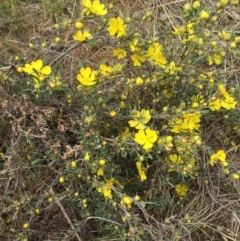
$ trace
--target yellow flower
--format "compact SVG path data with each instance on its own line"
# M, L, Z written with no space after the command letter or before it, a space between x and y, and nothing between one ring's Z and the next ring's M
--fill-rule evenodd
M132 52L139 52L140 50L139 46L138 48L137 45L139 41L139 38L135 38L137 37L133 38L133 39L129 44L129 46Z
M221 100L221 106L224 108L229 110L230 109L234 109L236 107L237 101L235 101L235 99L233 97L229 96L227 97L223 100Z
M178 164L182 164L183 162L183 161L180 155L174 154L170 154L169 156L169 160L174 163Z
M83 199L82 201L83 207L85 207L86 209L87 205L87 199Z
M124 196L126 197L123 197L123 202L128 205L129 204L133 203L132 202L131 198L128 197L128 196Z
M101 73L102 73L103 76L108 76L113 72L113 68L110 66L104 65L106 64L101 64L99 68Z
M175 187L175 189L178 195L181 197L185 196L188 190L188 186L186 184L182 183L181 184L177 184Z
M115 18L110 18L108 25L108 31L111 36L117 35L117 39L118 38L122 36L126 35L126 25L124 23L123 19L122 19L119 17Z
M77 166L77 162L76 161L72 161L71 163L71 167L74 168Z
M131 134L128 127L125 127L125 131L126 132L122 133L122 137L121 138L123 142L128 139L131 135Z
M118 186L122 187L118 181L113 178L109 179L106 183L108 185L113 187L115 185L120 185Z
M103 191L104 197L106 197L110 199L112 198L111 189L107 187L103 187Z
M101 4L99 0L95 0L92 2L89 0L82 0L82 5L87 9L93 14L97 15L102 16L107 14L107 8L106 10L104 4Z
M213 54L213 55L208 57L208 64L211 65L214 63L217 65L220 65L222 62L222 56L219 54Z
M148 48L146 56L152 61L159 65L161 67L165 67L165 66L167 62L167 61L163 53L162 52L162 47L159 43L155 43L153 44Z
M144 84L144 80L140 77L138 77L135 82L136 82L137 85L140 86Z
M86 31L79 30L73 35L73 39L77 41L82 42L86 40L87 39L91 39L92 37L91 33L89 31L85 30Z
M177 118L174 123L175 125L172 126L171 132L178 133L182 132L181 131L181 128L182 120L178 118Z
M137 161L136 164L136 168L137 166L138 171L141 181L143 181L147 179L146 173L145 172L142 167L142 162L141 161Z
M57 37L55 39L55 43L59 43L61 40L61 38Z
M238 180L240 178L239 174L235 173L233 173L232 176L233 179Z
M123 67L123 65L119 63L118 63L113 66L113 70L116 72L121 72Z
M78 23L77 21L75 25L77 29L82 29L83 25L83 23L78 21Z
M24 71L22 67L20 65L17 69L18 72L21 73Z
M91 68L89 67L85 68L81 68L80 71L81 72L77 75L77 79L82 85L87 86L95 85L96 83L95 78L96 72L91 70Z
M57 77L52 78L48 83L48 85L52 88L60 88L62 86L62 82L58 79L60 78L56 76Z
M181 69L179 66L178 68L173 60L166 68L165 71L166 73L170 73L172 75L177 74Z
M212 166L216 163L218 162L216 161L222 161L220 162L225 163L226 161L226 154L224 150L219 150L218 152L211 155L210 158L210 165Z
M134 67L135 66L141 66L142 64L145 60L146 59L142 56L137 54L133 54L132 56L131 54L131 58L133 62Z
M203 10L199 13L199 15L200 19L207 20L209 17L209 13L207 11Z
M119 185L121 189L122 187L119 183L118 181L113 178L112 178L105 183L107 184L102 185L104 186L98 187L98 191L99 193L103 193L104 197L111 199L112 199L112 192L111 188L115 186L115 185Z
M197 130L198 131L200 127L200 123L199 125L201 114L184 114L184 120L178 119L175 121L175 125L172 127L171 131L175 133L185 132L188 131L193 132L193 130Z
M190 3L186 3L183 7L183 11L186 13L190 11L192 7Z
M185 114L184 116L184 120L181 126L182 129L186 129L190 130L191 133L195 128L195 130L199 130L200 126L199 121L200 123L200 120L201 114Z
M125 107L126 109L126 105L124 101L121 101L120 103L120 107L124 109Z
M174 31L172 31L173 34L179 36L183 35L186 31L186 27L185 26L181 26L178 28L174 28Z
M221 93L224 97L229 96L229 95L223 85L224 84L220 84L219 86L218 84L218 88Z
M223 85L224 84L220 84L218 87L219 90L224 97L224 98L225 99L220 101L222 107L229 110L230 109L234 109L236 107L237 101L235 101L235 99L229 95Z
M166 136L166 139L167 143L172 143L173 139L173 137L171 136Z
M25 67L23 69L24 72L37 78L38 80L43 81L47 76L51 74L51 67L49 66L43 66L43 61L39 59L36 61L32 61L31 64L25 64Z
M104 172L102 168L99 168L97 171L97 176L104 176Z
M117 111L112 111L109 113L111 117L115 117L117 113L115 112Z
M209 103L208 105L211 110L219 110L220 109L222 105L221 106L221 101L218 99L215 100L210 102Z
M194 1L192 6L193 6L194 9L196 9L200 7L200 2L198 1Z
M138 201L142 198L138 195L136 195L134 198L135 201Z
M195 107L199 107L199 103L200 104L204 103L204 98L202 94L196 94L198 95L193 95L191 98L192 103L193 101L192 106Z
M132 201L130 197L126 196L124 196L122 200L124 204L126 204L128 208L131 208Z
M137 129L144 129L146 128L145 124L148 123L151 118L150 112L147 110L143 109L143 110L140 111L142 112L136 111L136 110L132 112L132 116L134 119L135 120L131 120L127 123L129 123L130 127L135 127Z
M140 129L135 135L135 136L134 140L139 144L143 146L143 149L148 150L146 149L151 149L153 145L153 143L157 141L157 135L156 131L149 129L145 129L147 130Z
M237 46L238 45L234 42L231 42L230 45L231 48L235 49Z
M64 183L65 180L64 177L60 177L59 180L60 183Z
M89 161L90 159L89 151L88 153L87 151L84 157L84 159L85 161Z
M227 41L231 39L231 34L225 31L226 30L221 30L223 31L219 32L218 36L223 39Z
M240 36L236 36L238 37L235 37L234 41L236 44L240 44Z
M195 23L193 22L189 22L186 24L186 28L187 32L191 35L194 34L194 27Z
M102 160L99 160L99 165L104 166L106 162L104 159L100 159Z
M127 52L123 49L119 48L117 48L113 50L113 54L115 57L116 55L118 59L122 59L126 57Z
M23 226L23 228L27 229L29 227L29 223L24 223Z

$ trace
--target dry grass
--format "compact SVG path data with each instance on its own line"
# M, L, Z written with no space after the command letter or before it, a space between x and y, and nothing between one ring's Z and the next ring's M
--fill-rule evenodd
M109 237L95 237L100 228L96 220L90 221L82 219L77 213L77 208L69 206L61 200L65 197L56 197L56 204L50 205L45 197L48 187L57 190L62 187L56 186L52 187L53 181L59 178L59 170L48 165L49 158L40 152L48 147L55 153L67 156L70 150L66 148L69 142L77 142L69 131L69 121L75 110L67 109L60 97L57 103L49 98L44 103L32 104L28 100L28 96L24 96L19 99L12 94L13 90L0 82L0 137L0 152L6 153L0 160L0 240L15 240L16 234L21 238L22 230L20 220L28 220L29 214L22 206L37 204L37 199L42 197L44 201L40 205L44 207L40 215L32 215L31 226L33 233L28 241L41 240L81 240L86 241L92 238L96 240L122 240ZM49 0L39 1L10 1L3 0L0 11L0 37L1 74L10 76L15 71L16 63L14 56L21 55L30 60L43 56L59 68L63 78L74 90L75 86L75 77L79 69L79 61L91 67L97 67L102 61L110 56L111 45L101 44L97 49L87 43L73 48L74 44L71 38L75 28L71 27L59 32L54 29L54 24L65 20L71 23L76 21L80 7L78 1L65 1L69 3L49 4ZM156 214L151 214L152 221L162 231L162 240L179 232L182 241L240 241L240 204L239 200L240 190L239 182L220 176L218 172L209 169L206 158L203 154L202 159L203 175L197 183L190 183L194 198L190 201L176 204L174 195L160 217ZM116 1L117 9L115 14L132 16L137 28L140 27L138 21L146 10L153 13L153 19L149 24L148 28L140 30L147 34L160 25L164 30L169 29L169 31L183 22L179 13L179 9L186 1L182 0L174 1L163 0L149 1ZM240 6L225 10L219 21L219 27L230 26L235 32L240 33ZM232 169L240 170L240 152L225 148L231 158L230 164ZM212 145L222 147L221 138L216 131L217 127L209 130L204 140L213 140ZM48 48L38 48L33 50L28 47L30 42L39 46L44 39L48 44ZM77 220L81 229L81 239L76 233L71 223ZM233 70L232 80L235 86L239 87L239 73ZM40 162L39 167L33 167L28 164L28 154L36 161ZM30 145L26 144L26 134L30 129L31 127ZM61 42L58 46L54 42L55 35L61 37ZM59 143L57 138L66 135L65 142ZM89 27L94 29L96 23L89 21ZM21 204L13 206L13 200L18 200ZM216 1L203 1L211 5ZM24 123L24 118L27 114L28 123ZM164 217L172 217L169 223ZM95 41L98 43L105 40L101 39ZM154 33L161 38L161 33ZM239 71L239 63L236 67ZM39 160L44 156L45 160Z

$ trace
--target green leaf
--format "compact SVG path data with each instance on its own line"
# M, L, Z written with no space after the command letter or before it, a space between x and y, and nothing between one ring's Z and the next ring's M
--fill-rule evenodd
M84 67L84 65L82 61L80 60L78 64L80 69Z

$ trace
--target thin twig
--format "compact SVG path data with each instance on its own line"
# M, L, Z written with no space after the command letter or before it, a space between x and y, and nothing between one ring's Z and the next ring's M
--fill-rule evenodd
M60 58L64 57L67 53L76 48L80 46L81 44L82 43L77 43L75 44L70 47L64 52L61 54L50 63L50 66L57 62Z
M75 228L71 220L65 210L58 198L55 193L53 189L52 190L52 186L49 191L52 196L54 199L57 205L58 205L65 217L71 227L74 232L75 230ZM75 233L76 238L77 236L78 241L82 241L82 240L78 234L79 233Z

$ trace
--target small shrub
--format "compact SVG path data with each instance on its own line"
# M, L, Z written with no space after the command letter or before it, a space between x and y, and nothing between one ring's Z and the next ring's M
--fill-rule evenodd
M239 106L238 73L240 37L234 29L222 27L220 21L225 12L237 8L239 1L218 1L205 4L199 1L187 3L181 8L181 24L177 26L155 21L153 12L159 10L152 7L152 13L144 9L141 19L130 18L127 14L120 14L117 9L119 2L115 4L97 1L83 0L77 8L81 14L72 13L69 21L59 16L52 28L52 36L41 36L30 44L27 54L19 54L14 61L15 70L1 72L2 86L6 91L1 104L2 125L8 128L7 133L2 126L1 132L7 137L1 140L4 179L9 180L5 187L2 217L4 221L2 232L10 232L10 236L22 240L33 240L38 235L44 239L46 233L54 233L55 229L59 231L54 240L69 240L73 238L87 240L197 240L197 236L219 240L228 236L235 241L240 233L227 225L225 217L218 217L224 210L230 219L239 220L236 207L239 193L238 149L239 133ZM58 12L61 7L52 3L52 9ZM43 2L46 14L52 14L46 8L48 1ZM160 2L159 8L166 9Z

